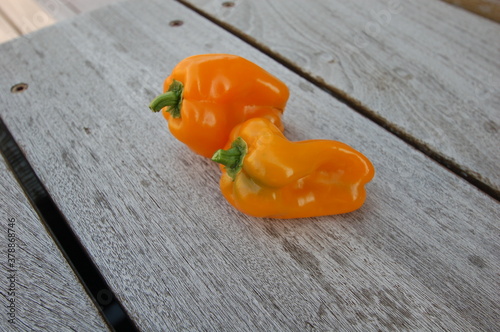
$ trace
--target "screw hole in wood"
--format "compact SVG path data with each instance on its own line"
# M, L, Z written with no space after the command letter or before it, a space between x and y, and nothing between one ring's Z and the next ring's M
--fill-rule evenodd
M24 83L18 83L11 87L11 92L14 93L19 93L23 92L28 89L28 84Z
M184 22L181 20L174 20L172 21L168 24L172 27L178 27L182 25L183 25Z

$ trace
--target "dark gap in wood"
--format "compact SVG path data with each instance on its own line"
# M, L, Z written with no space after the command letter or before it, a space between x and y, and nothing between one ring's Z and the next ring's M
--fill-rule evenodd
M4 159L20 185L31 204L39 216L47 230L91 298L107 324L114 331L139 331L117 298L92 260L87 251L73 231L67 220L57 206L27 160L24 154L1 118L0 119L0 149Z
M321 77L315 77L279 54L273 51L268 47L262 44L257 40L227 23L222 21L184 0L176 0L180 3L238 38L278 62L291 71L310 82L336 99L374 123L385 129L409 145L423 153L436 162L467 181L480 190L500 202L500 191L491 186L483 181L480 176L466 169L451 159L441 154L428 145L417 138L409 134L360 102L337 88L328 84Z

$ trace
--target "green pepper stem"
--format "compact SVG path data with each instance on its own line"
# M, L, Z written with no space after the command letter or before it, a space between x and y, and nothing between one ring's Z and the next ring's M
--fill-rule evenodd
M240 136L237 139L233 141L230 148L226 150L220 149L215 152L212 158L212 160L225 166L226 171L229 176L234 180L236 176L241 170L243 166L243 160L246 155L248 150L247 144Z
M169 87L168 91L162 94L157 97L150 103L149 108L154 112L158 112L165 107L168 107L166 111L170 113L173 118L180 118L181 116L182 97L183 91L183 85L180 81L173 80L172 84Z
M231 149L225 150L221 149L217 151L216 152L212 158L212 160L225 166L231 168L236 166L240 160L241 158L241 151L236 147L232 147Z
M172 106L178 104L179 100L178 96L172 91L168 91L163 94L157 97L150 103L149 107L152 111L157 112L161 110L163 108L168 106Z

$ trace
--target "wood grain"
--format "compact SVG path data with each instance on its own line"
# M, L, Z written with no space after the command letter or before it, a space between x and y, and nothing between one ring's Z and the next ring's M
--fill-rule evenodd
M109 4L117 2L119 0L61 0L77 10L80 13L91 11Z
M21 34L26 34L51 25L55 22L54 18L47 13L43 8L38 5L36 1L32 0L18 0L14 1L4 1L0 2L0 10L4 16L7 16Z
M19 32L14 29L10 22L6 20L6 19L2 14L0 11L0 43L2 43L15 38L15 37L19 36Z
M53 16L59 19L59 20L64 19L83 13L94 10L101 7L118 2L118 0L35 0L36 2Z
M500 208L497 202L302 78L179 3L159 1L131 1L83 15L36 33L29 42L20 39L0 46L2 67L8 68L0 78L2 116L53 197L113 289L142 330L272 331L337 330L430 330L495 331L499 322L500 256L498 219ZM163 80L178 61L192 54L217 52L238 54L252 60L282 79L290 87L291 96L285 117L286 135L293 140L324 138L340 140L367 154L377 168L376 178L368 185L368 200L361 210L340 216L279 221L253 218L240 214L225 202L218 189L219 169L211 162L192 153L169 134L164 120L146 107L159 91ZM22 80L31 86L23 94L9 94L8 87ZM185 24L173 28L168 22L181 19ZM3 65L16 58L11 67Z
M350 1L242 1L231 7L222 6L222 0L191 0L185 1L281 59L297 70L361 108L366 115L378 120L395 132L434 154L442 162L491 187L500 197L500 151L499 147L500 99L500 25L439 1L360 0Z
M107 331L106 326L93 304L50 236L48 234L0 156L0 217L1 223L0 246L2 254L0 268L0 287L1 303L3 308L0 319L0 331L26 331L30 330L49 331L85 330L90 331ZM13 298L14 317L7 315L12 311L7 307L10 303ZM11 234L15 234L17 241L9 242L9 227ZM8 257L8 248L14 249L13 253ZM9 243L14 243L14 247L8 247ZM15 323L10 323L10 318ZM10 262L8 258L15 260Z
M500 0L442 0L444 1L463 8L477 14L492 20L500 23Z
M117 0L82 1L76 0L4 0L0 5L0 43L8 41L16 37L32 32L50 25L58 21L70 18L84 12L93 10L103 6L117 2Z
M52 17L57 21L59 21L70 18L80 13L80 11L72 5L72 1L58 0L33 0L42 8ZM105 2L107 1L102 1Z

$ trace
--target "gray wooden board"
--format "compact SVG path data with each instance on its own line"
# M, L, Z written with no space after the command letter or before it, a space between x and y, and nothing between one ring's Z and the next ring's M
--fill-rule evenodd
M58 21L70 18L74 16L79 13L78 9L74 6L71 5L71 1L67 2L64 0L35 0L39 6L40 6L53 18Z
M413 137L419 144L436 152L468 174L482 181L500 193L500 174L497 169L500 162L500 137L498 132L500 124L500 25L491 21L441 2L433 0L402 1L398 0L310 1L301 0L283 1L237 1L234 7L224 7L221 0L188 0L189 3L243 34L327 86L366 108L405 135Z
M50 15L58 20L66 19L74 16L81 13L89 11L94 10L103 6L120 1L118 0L35 0L38 4L44 8Z
M499 324L499 204L477 189L255 49L180 4L158 0L123 2L37 32L29 41L22 39L0 46L3 74L0 78L2 116L50 192L116 294L143 330L278 331L329 330L444 330L495 331ZM368 200L361 210L346 215L281 221L253 218L240 214L227 204L218 190L219 168L210 161L192 153L169 134L164 118L146 108L152 98L161 91L162 82L176 63L189 55L220 52L239 54L257 63L283 80L292 90L284 121L289 139L327 138L343 141L366 154L374 163L378 174L368 186ZM20 95L7 93L11 84L22 81L29 83L29 89ZM183 20L183 26L170 27L170 20Z
M0 297L1 301L0 326L0 331L66 331L70 330L87 331L104 331L108 330L97 310L42 224L37 215L31 207L19 186L6 166L3 160L0 156L0 218L1 222L0 247L1 256L0 261ZM13 238L17 240L8 241Z

